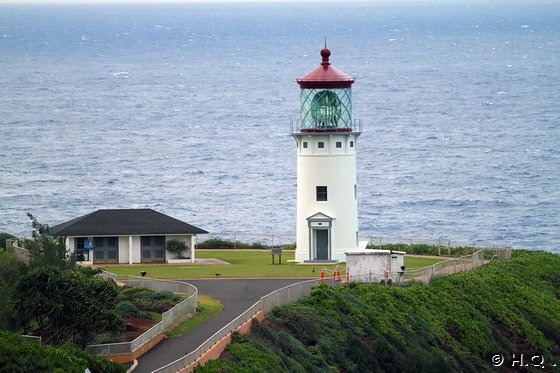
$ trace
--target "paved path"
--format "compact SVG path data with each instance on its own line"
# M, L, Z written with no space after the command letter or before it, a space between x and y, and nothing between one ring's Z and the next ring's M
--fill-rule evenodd
M218 299L224 306L222 312L180 337L171 339L166 339L138 360L138 366L133 373L148 373L169 363L191 352L220 329L245 311L263 296L275 290L294 283L309 279L290 278L286 279L271 279L231 279L183 280L198 288L200 294L209 296Z

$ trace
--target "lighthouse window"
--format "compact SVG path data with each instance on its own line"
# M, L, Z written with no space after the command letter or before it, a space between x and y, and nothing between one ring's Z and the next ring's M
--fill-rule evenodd
M316 197L317 201L327 201L327 186L317 186L316 189Z
M324 142L318 142L318 148L324 148Z
M350 141L350 147L354 147L354 141Z
M342 142L336 142L336 148L341 148L342 146Z
M308 142L303 142L303 148L308 148Z

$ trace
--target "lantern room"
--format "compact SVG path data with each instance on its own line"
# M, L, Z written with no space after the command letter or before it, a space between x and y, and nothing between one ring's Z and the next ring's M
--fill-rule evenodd
M300 97L300 124L299 128L301 132L352 132L352 110L351 87L355 80L330 64L329 58L331 53L329 49L325 47L320 52L322 59L321 65L316 68L297 80L301 88Z

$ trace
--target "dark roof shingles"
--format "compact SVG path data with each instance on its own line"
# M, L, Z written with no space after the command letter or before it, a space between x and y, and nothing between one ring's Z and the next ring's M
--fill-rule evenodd
M113 235L138 235L161 234L203 234L208 232L196 227L151 209L110 209L106 210L99 210L94 212L57 225L52 228L54 236L93 236L98 235L102 236Z

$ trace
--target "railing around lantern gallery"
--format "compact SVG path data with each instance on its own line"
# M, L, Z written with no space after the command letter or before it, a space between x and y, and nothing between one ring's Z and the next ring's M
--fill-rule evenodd
M347 130L351 130L347 132L362 132L362 119L352 119L352 127L344 127L326 128L322 130L321 128L313 129L319 132L335 132L342 129ZM309 128L302 128L301 123L299 119L292 119L290 122L290 133L299 133Z

